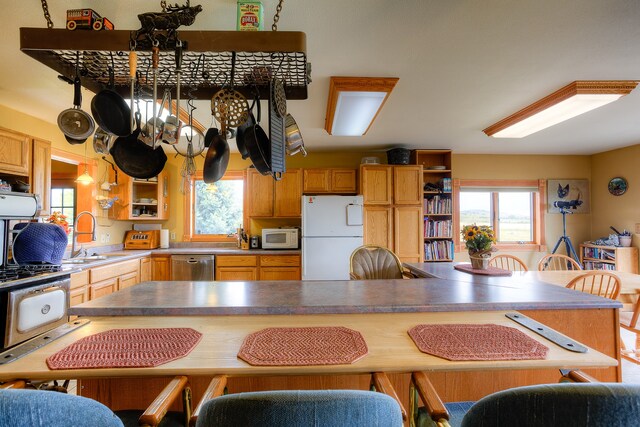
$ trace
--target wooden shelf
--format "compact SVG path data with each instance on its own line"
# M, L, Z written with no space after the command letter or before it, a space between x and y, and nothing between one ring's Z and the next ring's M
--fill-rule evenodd
M450 195L453 193L449 192L433 191L424 191L424 194L432 195L436 195L440 194L445 195Z
M191 93L195 99L208 100L225 85L233 87L247 97L253 98L253 87L257 88L262 99L269 99L269 81L271 77L276 77L283 81L287 99L307 99L307 86L310 80L310 70L306 56L306 36L305 32L283 31L260 31L252 32L230 31L204 31L182 30L178 34L183 46L183 74L190 73L189 86L193 87ZM130 85L128 58L129 45L132 31L126 30L100 31L71 31L64 29L32 28L20 28L20 50L58 73L70 77L75 75L76 56L79 52L79 64L83 74L81 80L84 87L96 93L109 85L109 66L114 68L114 90L124 97L129 97ZM160 42L160 54L159 69L173 72L175 67L175 42L159 31L155 36ZM151 87L146 71L151 57L150 46L145 46L146 39L141 39L136 47L140 84ZM158 92L162 94L165 88L172 89L175 81L162 78L158 85ZM236 52L234 81L230 83L232 52ZM200 72L195 73L197 66ZM148 73L150 81L152 73Z
M423 169L423 173L434 174L450 174L452 171L449 169L443 169L445 170L439 169Z
M436 236L438 237L424 237L424 240L452 240L452 237Z
M425 211L424 215L425 217L428 216L452 216L452 214L450 213L426 213Z
M590 244L581 244L579 247L579 253L580 261L585 269L595 269L609 271L620 271L638 274L638 248L634 247L601 246ZM603 255L606 251L607 256Z

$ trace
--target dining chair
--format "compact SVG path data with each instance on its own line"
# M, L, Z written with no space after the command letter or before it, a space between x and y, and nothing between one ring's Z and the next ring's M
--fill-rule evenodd
M599 296L616 300L620 291L620 281L616 275L605 271L594 270L586 272L572 279L566 286L568 288Z
M64 392L29 389L30 384L22 380L11 381L0 385L0 426L27 425L32 427L103 426L107 427L116 426L132 427L139 426L183 427L187 426L191 415L191 392L186 376L176 376L168 383L146 410L140 410L134 409L113 411L97 401L79 396L71 395ZM183 411L168 411L181 395ZM21 419L19 413L24 412L24 416L28 417L30 411L34 411L34 418L28 418ZM49 413L54 414L56 421L44 416ZM60 412L47 409L50 407L60 407ZM93 412L88 416L82 418L85 412ZM74 408L78 408L78 414L73 413ZM15 394L6 392L20 392ZM56 420L59 416L60 423Z
M196 424L197 427L231 427L257 425L273 427L301 427L306 426L359 427L403 427L400 408L395 400L386 394L361 390L277 390L273 391L250 392L224 395L208 401L204 404Z
M578 372L563 373L560 383L516 387L491 394L475 402L443 403L424 372L413 372L412 381L415 391L425 403L424 407L415 411L415 426L464 427L482 427L516 425L520 427L571 426L627 426L636 425L640 416L640 385L634 384L592 382L593 378Z
M350 279L355 280L391 279L413 278L414 276L403 268L402 263L396 254L387 248L375 245L364 245L355 249L350 256Z
M638 324L638 320L640 317L640 294L636 296L636 300L632 307L634 307L633 311L620 311L619 316L620 326L624 329L630 331L635 337L634 349L627 349L623 340L621 338L621 357L636 364L640 364L640 328Z
M507 270L512 271L529 271L525 264L522 260L515 256L506 254L501 255L497 255L491 258L489 262L489 266Z
M572 258L568 256L560 254L548 254L543 257L539 262L537 267L538 271L554 271L577 270L583 270L579 263Z

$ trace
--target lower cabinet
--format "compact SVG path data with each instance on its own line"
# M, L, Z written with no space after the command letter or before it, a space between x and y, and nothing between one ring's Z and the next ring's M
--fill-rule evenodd
M140 259L140 282L151 281L153 276L152 262L150 257L145 257Z
M109 264L94 268L89 271L89 298L90 300L104 296L139 283L140 273L140 259L135 259Z
M151 262L152 280L157 281L167 281L171 279L171 268L170 255L165 255L161 256L151 256Z
M216 257L216 265L215 280L221 281L280 280L301 280L300 255L224 255Z
M70 297L69 306L73 306L89 301L89 271L82 271L80 272L71 274Z

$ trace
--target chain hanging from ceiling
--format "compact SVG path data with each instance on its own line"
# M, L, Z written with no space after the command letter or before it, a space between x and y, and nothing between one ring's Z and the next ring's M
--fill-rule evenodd
M272 31L277 31L277 25L280 17L280 13L281 13L284 0L279 0L279 2L276 8L276 13L274 16L274 21L272 25Z
M45 19L46 19L47 23L47 28L51 29L52 27L53 29L53 22L52 22L48 8L47 0L41 0L42 7Z

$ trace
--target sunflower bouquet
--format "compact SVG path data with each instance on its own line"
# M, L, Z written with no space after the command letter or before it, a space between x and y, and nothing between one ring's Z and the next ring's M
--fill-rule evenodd
M62 227L66 233L67 234L69 234L70 230L69 225L67 220L67 216L58 211L54 211L45 221L49 223L57 224L58 225Z
M481 256L486 256L496 249L491 246L495 242L495 238L493 230L490 226L478 225L473 224L464 226L461 232L465 243L465 246L468 250L470 255Z

